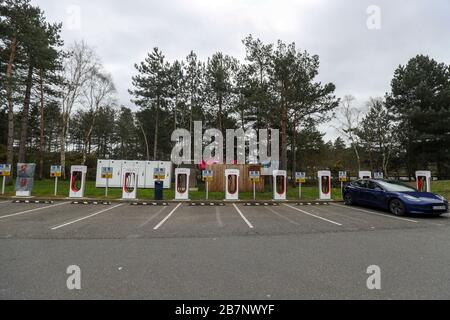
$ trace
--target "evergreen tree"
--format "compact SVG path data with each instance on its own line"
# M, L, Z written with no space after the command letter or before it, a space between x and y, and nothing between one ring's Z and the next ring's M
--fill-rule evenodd
M414 170L428 168L435 164L440 177L450 176L450 68L443 63L439 63L427 56L419 55L410 60L406 66L399 66L395 72L392 82L391 93L387 95L386 106L395 116L395 120L399 122L400 139L404 148L405 159L410 177L414 176Z

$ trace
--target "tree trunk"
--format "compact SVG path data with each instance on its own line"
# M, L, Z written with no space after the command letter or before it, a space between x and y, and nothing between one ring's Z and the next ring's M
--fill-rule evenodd
M90 150L92 133L94 129L96 119L98 110L98 107L96 107L96 111L94 112L92 121L88 132L86 138L84 142L83 151L83 161L82 165L85 165L87 160L87 156L88 152L90 155Z
M287 170L287 111L285 107L283 105L281 112L281 122L280 126L281 128L281 165L280 170Z
M41 180L43 179L44 161L45 136L44 133L45 128L44 109L44 102L43 75L43 71L41 68L40 73L40 134L39 155L39 177Z
M66 177L66 167L65 169L66 163L66 133L68 125L68 116L63 114L62 117L63 117L62 124L60 142L61 146L60 151L60 155L62 170L63 179L67 178Z
M292 160L292 171L291 175L294 188L296 184L295 177L295 173L297 169L296 165L297 161L297 131L294 123L294 130L292 140L293 138L292 145L292 151L293 155Z
M15 60L17 40L15 34L11 43L11 50L9 60L7 67L6 76L6 81L7 85L6 88L7 92L8 108L8 130L7 153L7 163L13 165L14 157L14 107L12 93L12 75L14 60ZM11 176L7 177L8 185L12 180Z
M178 115L177 114L178 96L178 95L177 93L175 98L174 115L174 130L177 130Z
M33 78L33 67L31 63L30 63L27 76L25 93L24 104L22 112L21 127L21 132L19 150L19 155L18 159L19 163L24 163L26 160L26 147L28 134L29 116L29 111L31 95L32 82Z
M190 130L189 128L190 132L190 133L192 137L193 131L192 133L193 127L193 99L191 95L190 111Z
M219 96L219 101L218 120L219 130L223 133L224 133L223 128L222 117L223 101L222 96Z
M355 152L355 154L357 159L358 173L358 175L360 170L361 172L361 164L360 157L357 146L355 142L352 142L352 146Z
M155 125L154 142L154 149L153 160L156 161L157 161L158 142L159 126L159 114L160 102L158 97L158 99L156 109Z

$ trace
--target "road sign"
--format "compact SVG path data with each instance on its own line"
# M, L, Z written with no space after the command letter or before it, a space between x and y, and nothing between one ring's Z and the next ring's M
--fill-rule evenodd
M298 183L305 183L306 181L306 173L304 172L296 172L295 175L297 184Z
M155 168L154 171L154 179L157 180L164 180L166 176L166 172L165 168Z
M113 168L111 167L102 167L102 170L101 175L102 179L112 179L113 177Z
M0 164L0 176L7 177L5 176L10 176L11 174L11 165L7 164Z
M50 173L50 177L52 178L61 177L62 175L62 166L51 166Z
M11 165L7 164L0 164L0 176L4 177L3 178L2 185L2 193L0 194L4 195L5 191L5 187L6 177L11 176Z
M208 182L214 181L213 180L213 171L211 170L203 170L202 173L202 177L203 181Z
M255 182L255 183L260 181L261 176L261 172L259 171L249 171L249 176L251 181Z
M347 182L348 180L347 172L345 171L340 171L339 174L339 181L342 182Z
M374 172L374 179L384 179L384 173L382 172Z

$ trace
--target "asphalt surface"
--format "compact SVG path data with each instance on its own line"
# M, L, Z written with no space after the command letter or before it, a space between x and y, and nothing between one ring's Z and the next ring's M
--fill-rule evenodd
M16 204L0 201L0 299L245 299L450 299L450 215L437 218L409 217L399 218L382 211L359 207L346 207L340 204L301 206L289 203L271 207L238 205L192 207L185 203L172 203L167 206L132 206L128 204L94 205L76 205L65 202L50 204ZM367 268L374 264L381 268L381 290L368 290L366 283L368 277ZM72 264L81 268L81 290L68 290L66 283L69 276L66 271Z

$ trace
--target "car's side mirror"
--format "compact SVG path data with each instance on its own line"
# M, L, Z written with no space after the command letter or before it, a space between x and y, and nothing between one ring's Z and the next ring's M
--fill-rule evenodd
M383 189L379 187L375 187L375 189L373 190L383 192L384 190Z

